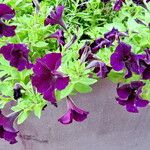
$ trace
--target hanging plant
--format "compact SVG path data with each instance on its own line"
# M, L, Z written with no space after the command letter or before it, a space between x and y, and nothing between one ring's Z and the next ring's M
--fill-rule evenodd
M113 98L119 104L123 106L129 112L134 113L138 113L141 107L148 107L150 98L150 93L149 89L150 85L150 19L149 15L150 5L149 0L144 1L142 0L137 1L121 0L74 0L70 1L56 0L18 0L2 0L0 4L0 110L0 138L7 140L11 145L17 142L16 138L19 133L13 126L16 119L19 125L26 120L32 112L39 118L40 118L47 105L52 105L59 108L59 104L62 100L66 100L67 105L67 109L65 114L61 116L58 120L61 124L69 124L75 121L80 122L84 121L87 117L90 117L89 112L76 105L73 96L79 93L87 93L92 92L92 85L102 79L107 78L116 84L116 90L117 96ZM3 115L2 110L5 109L5 105L13 100L14 104L11 108L12 113L7 116Z

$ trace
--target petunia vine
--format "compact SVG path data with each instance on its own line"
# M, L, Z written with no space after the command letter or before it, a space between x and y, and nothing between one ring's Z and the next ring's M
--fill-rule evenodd
M89 117L92 112L88 112L85 107L76 105L76 100L73 96L79 93L83 94L92 92L92 85L101 80L107 78L116 84L116 97L112 98L117 103L124 107L127 112L137 113L143 110L139 108L149 107L150 95L149 89L150 87L150 31L150 19L149 15L150 5L149 0L130 1L128 0L74 0L70 1L56 0L35 0L19 1L13 0L9 1L5 0L1 0L0 3L0 138L5 140L12 144L16 143L19 131L14 128L14 123L21 124L27 119L32 112L40 119L42 113L45 109L49 109L49 105L55 106L59 109L59 104L62 100L66 101L67 106L66 111L57 121L64 125L70 124L76 122L83 122ZM15 104L9 108L12 112L6 116L2 113L6 105L11 102Z

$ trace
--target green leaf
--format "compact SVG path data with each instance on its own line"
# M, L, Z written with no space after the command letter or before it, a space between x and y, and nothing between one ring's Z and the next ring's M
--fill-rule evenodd
M19 114L17 123L20 124L22 124L28 117L30 113L30 111L24 111L26 110L23 111Z
M33 46L41 48L41 47L45 47L49 44L48 43L42 41L38 42Z
M87 85L91 85L97 82L97 80L92 78L82 78L82 79L78 81L81 83Z
M108 75L109 81L110 79L113 83L117 83L125 81L124 80L124 73L123 72L119 72L111 71Z
M43 105L39 104L37 104L36 106L35 104L34 111L35 116L36 116L40 119L42 111Z
M59 101L71 94L72 90L73 92L74 86L75 85L71 84L67 86L64 90L60 91L57 90L56 93L56 97L58 101Z
M74 86L75 90L79 92L80 93L88 93L92 91L92 88L88 85L87 85L80 83L76 83Z

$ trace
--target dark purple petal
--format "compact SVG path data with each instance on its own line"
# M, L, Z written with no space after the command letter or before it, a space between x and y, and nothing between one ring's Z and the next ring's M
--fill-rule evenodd
M142 98L137 97L136 100L135 104L136 104L137 107L146 107L149 103L149 101L141 99Z
M150 67L148 67L143 71L142 75L142 79L146 80L150 79Z
M0 138L3 138L9 142L11 143L9 144L13 144L17 142L16 139L18 131L15 130L17 129L14 129L13 125L15 120L19 114L19 112L11 114L7 117L4 116L1 112L0 110Z
M90 45L92 53L94 53L94 54L98 52L98 50L102 48L109 47L112 45L112 42L106 39L102 38L99 38L97 39Z
M53 105L57 106L56 102L55 93L53 85L52 87L47 90L48 91L43 92L43 98L48 101L52 103Z
M68 76L64 76L62 73L57 71L58 68L61 64L61 57L62 59L61 53L49 53L51 54L47 54L42 58L38 58L35 65L34 64L33 69L34 75L31 77L32 83L33 86L36 87L37 91L42 94L44 99L48 101L49 101L56 106L55 89L61 90L65 88L68 84L69 82L69 78Z
M7 132L4 132L4 139L8 141L9 142L11 143L9 144L13 144L17 143L16 136L17 138L17 132L15 133L9 132L5 131Z
M52 71L53 71L57 70L61 63L61 57L62 59L61 53L49 53L51 54L47 54L42 58L37 60L39 61L40 61L40 62L45 64L45 67L46 65L48 69Z
M131 89L130 84L127 84L123 85L121 87L117 88L117 92L118 96L122 99L127 99L128 97L131 93Z
M57 30L57 31L46 38L46 39L49 38L56 38L59 44L64 46L65 45L65 41L64 34L63 30Z
M16 26L9 26L0 21L0 37L6 36L4 37L10 37L15 36L16 33L15 32Z
M138 113L138 110L136 106L129 104L126 105L126 109L128 112L137 113Z
M118 46L116 48L115 52L117 52L121 55L125 57L126 55L126 57L130 55L131 55L131 46L123 42L120 42Z
M63 124L68 124L72 123L73 119L72 113L71 110L68 110L62 117L57 120Z
M116 0L114 7L114 10L117 11L118 11L122 8L123 4L123 2L126 0Z
M55 11L51 11L49 16L45 19L44 24L46 26L50 24L50 25L54 25L58 24L61 25L65 30L66 28L65 24L62 18L62 15L64 10L64 6L57 6L56 10Z
M78 122L80 122L84 121L87 117L87 114L88 116L89 112L87 112L77 107L71 99L70 97L67 97L67 106L68 110L67 111L58 121L59 121L63 124L68 124L72 123L73 119Z
M4 55L2 56L4 56L6 60L10 61L10 65L17 68L19 70L17 71L22 71L22 70L30 68L29 65L30 67L30 63L28 59L28 55L29 51L26 46L27 45L21 44L9 44L5 46L4 46L0 49L0 53Z
M120 54L118 53L114 53L111 55L110 62L110 63L112 67L115 71L119 71L123 69L125 66L125 65Z
M51 80L50 81L50 77L49 74L45 74L47 75L43 74L41 75L37 76L39 75L34 76L30 79L32 79L32 84L36 87L38 92L42 93L48 90L52 85L53 84Z
M146 84L141 81L132 81L131 84L132 89L137 90L145 85Z
M3 53L4 58L9 61L11 60L11 51L12 51L14 46L12 45L14 44L9 44L6 46L1 47L0 52L2 55Z
M0 20L1 18L7 20L8 20L12 19L15 15L15 11L8 6L9 5L4 4L0 4Z
M59 76L56 80L56 88L59 90L61 90L65 89L69 82L69 77L67 77Z

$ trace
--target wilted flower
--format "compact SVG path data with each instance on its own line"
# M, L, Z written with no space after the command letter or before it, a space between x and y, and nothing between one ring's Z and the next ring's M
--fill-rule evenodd
M63 124L69 124L73 122L73 120L78 121L76 122L81 122L85 120L86 119L88 114L90 113L88 112L83 110L77 107L73 101L70 97L67 97L67 112L60 118L57 120Z
M16 138L17 136L18 131L15 130L13 126L15 120L19 113L18 112L16 113L11 114L7 117L4 116L1 112L0 110L0 138L4 139L9 142L11 143L9 144L13 144L17 142Z
M139 62L141 72L142 78L143 79L145 80L150 79L150 49L146 49L148 50L145 50L146 54L144 58L144 55L143 58L140 59Z
M120 37L123 36L127 36L127 33L120 32L118 29L113 28L112 30L104 34L104 37L108 40L112 42L112 43L116 40L120 41Z
M18 83L16 83L13 90L14 91L13 95L15 100L16 100L22 97L22 92L21 94L22 86Z
M111 56L110 61L112 68L116 71L120 71L125 68L126 68L126 71L125 78L128 78L132 76L132 72L134 72L138 74L140 74L138 63L139 59L143 57L142 55L135 55L135 54L131 52L131 46L125 43L121 42L120 42L115 51Z
M149 101L145 100L142 99L140 95L142 92L142 88L145 84L141 81L134 81L129 84L125 84L117 88L117 93L119 97L116 98L117 102L121 105L126 106L126 110L129 112L137 113L138 111L137 107L144 107L148 105Z
M45 26L50 25L48 24L53 25L54 25L58 24L64 28L65 30L66 28L65 24L62 18L62 15L64 10L64 6L57 6L55 11L51 11L50 14L51 15L48 15L44 22Z
M65 45L65 41L64 34L63 30L57 30L57 31L46 38L46 39L49 38L56 38L59 44L64 46Z
M62 73L57 71L61 64L61 57L62 59L61 53L49 53L51 54L46 54L43 58L39 58L36 60L36 64L33 67L34 74L31 79L32 79L32 84L35 88L36 86L37 91L42 94L44 99L51 102L52 104L56 105L55 90L56 89L61 90L65 89L69 82L69 78L68 76L64 76Z
M7 36L5 37L10 37L15 35L15 32L16 26L9 26L4 23L3 20L8 20L12 19L15 15L15 11L5 4L0 4L0 37Z
M125 4L125 0L116 0L114 7L114 10L117 11L118 11L122 8L123 4L124 2Z
M20 71L21 71L25 69L30 69L32 66L28 59L29 49L27 49L27 46L23 44L8 44L5 46L1 47L0 52L0 54L3 54L4 58L9 61L10 61L10 65L17 68L19 72Z
M144 2L144 0L132 0L134 4L135 3L137 5L138 5L146 9L147 9L147 7Z
M99 49L107 47L110 47L112 44L112 42L107 39L103 38L99 38L95 40L94 40L93 44L92 42L90 46L91 48L92 53L96 53L100 50Z
M108 66L103 62L98 60L94 60L92 61L87 65L86 69L94 68L93 72L95 72L96 73L98 77L103 78L107 77L108 73L110 72L112 68Z
M111 1L109 0L101 0L101 2L107 3Z

